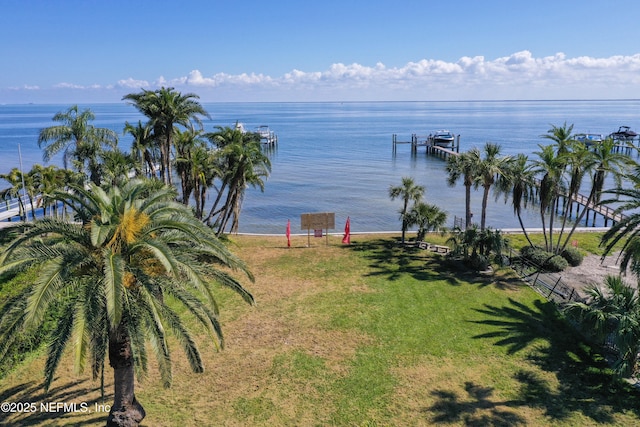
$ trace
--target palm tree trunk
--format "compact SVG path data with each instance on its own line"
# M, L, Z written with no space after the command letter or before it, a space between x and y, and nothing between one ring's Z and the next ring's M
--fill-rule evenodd
M465 185L465 216L466 214L465 221L465 229L469 229L471 226L471 184L467 185Z
M564 202L562 205L562 212L563 216L561 229L557 238L557 246L556 244L557 249L560 249L562 239L568 218L568 209L572 199L574 195L570 194L564 198ZM562 252L562 250L558 250L558 254Z
M217 233L218 237L223 234L229 219L233 212L233 205L235 200L236 194L236 190L232 191L233 187L230 185L228 192L226 201L224 205L223 210L219 217L220 223Z
M588 206L596 200L596 195L598 194L598 190L593 186L584 208L577 217L560 250L560 253L565 250L571 238L580 222L584 217L588 209Z
M122 321L115 332L110 333L109 342L109 359L111 367L114 369L114 401L107 420L107 427L137 427L146 414L143 407L136 399L134 392L135 381L134 378L134 365L132 349L129 335Z
M166 145L165 149L166 151L167 173L167 183L170 187L174 183L172 182L171 159L171 150L173 142L172 139L173 131L173 127L171 124L168 128L166 138Z
M542 229L545 242L545 250L549 249L548 248L548 239L546 226L546 222L544 210L542 207L540 210Z
M482 231L485 229L486 219L486 214L488 199L490 186L485 186L484 189L482 203L481 220L480 231Z
M226 181L223 181L222 184L215 201L212 206L210 211L209 214L205 220L208 226L209 225L210 225L212 217L219 211L216 211L217 206L222 197L223 194L227 184Z
M522 219L521 216L519 209L517 212L517 217L519 221L521 228L530 246L534 246L527 232Z
M553 226L555 214L555 210L557 205L557 197L554 197L554 198L550 206L549 230L549 244L551 246L546 249L550 252L554 252L553 235Z

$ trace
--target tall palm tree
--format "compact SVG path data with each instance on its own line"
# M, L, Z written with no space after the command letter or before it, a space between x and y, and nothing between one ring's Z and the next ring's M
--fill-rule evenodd
M470 150L457 156L450 156L447 161L446 170L448 174L448 184L453 187L461 176L463 179L463 184L465 188L465 228L471 227L471 220L472 216L471 207L471 188L476 182L479 171L480 157L481 159L480 150L474 147Z
M193 372L203 372L202 358L186 324L179 314L186 311L202 324L216 346L223 346L223 341L212 283L217 282L234 290L247 302L253 303L253 297L226 268L243 272L253 279L245 264L231 253L215 236L211 230L195 218L189 208L176 202L174 189L166 187L154 190L155 182L131 180L122 187L112 187L108 192L93 184L87 190L82 186L73 187L73 193L58 192L57 199L74 207L77 221L72 223L49 218L29 224L0 256L0 273L35 267L39 269L38 277L0 313L0 358L24 328L40 324L50 312L48 308L55 302L62 305L57 314L45 365L45 387L49 388L66 346L72 344L76 369L80 372L88 361L94 378L104 376L104 363L107 356L114 373L114 400L107 422L107 426L136 426L146 415L134 392L134 370L139 375L147 371L147 352L151 349L157 360L163 385L171 385L171 354L166 335L172 334L183 349ZM165 303L165 297L171 297L172 304Z
M545 243L545 249L551 253L553 250L553 227L555 212L560 195L565 193L565 184L563 180L565 172L566 160L566 156L558 156L553 145L539 146L541 150L534 153L539 157L533 162L536 173L542 175L539 185L538 198L540 215ZM547 228L546 215L548 211L550 215L549 223Z
M65 111L56 113L52 120L61 124L45 128L40 131L38 139L39 148L44 146L43 160L48 161L56 154L63 151L63 167L68 168L68 162L72 161L76 171L83 173L86 168L89 172L89 179L96 184L100 185L100 158L104 150L116 148L118 140L116 132L105 128L96 128L90 122L94 120L95 116L92 111L88 109L80 111L76 104Z
M622 153L614 152L615 142L610 138L607 139L596 145L589 150L588 163L576 165L586 173L591 172L591 186L587 200L582 210L577 216L575 221L563 244L560 247L559 252L563 251L569 243L570 239L579 223L581 222L588 210L588 205L600 203L606 177L611 175L617 188L620 188L622 184L622 177L627 175L627 172L633 163L630 157Z
M568 125L565 121L562 126L551 125L551 127L546 134L541 135L541 137L553 141L552 145L556 147L556 155L561 157L568 153L571 149L571 145L575 141L572 135L574 125Z
M618 356L613 368L620 376L627 376L633 373L640 350L640 303L636 289L626 284L620 276L606 276L604 286L593 285L586 290L589 298L588 302L573 302L568 304L565 310L569 315L575 317L584 330L601 344L609 344L610 349L614 350Z
M197 146L191 153L191 160L190 179L193 183L193 190L195 202L195 214L197 218L202 220L204 215L204 209L207 198L208 188L213 186L214 180L221 174L218 168L218 158L215 151L206 146Z
M244 132L238 127L235 128L216 126L217 131L208 133L204 135L213 146L217 148L216 162L217 166L212 170L216 171L217 178L221 180L220 186L217 190L217 195L215 200L205 221L209 225L211 225L212 219L221 212L224 208L219 209L218 207L226 190L226 186L229 184L229 180L225 178L231 174L228 172L234 168L231 164L232 159L226 155L225 149L229 146L234 145L242 145L245 138L255 138L255 135Z
M220 155L226 167L223 171L223 179L226 183L227 190L225 203L219 217L218 235L223 233L232 218L230 232L237 232L239 225L239 219L245 191L248 186L257 187L264 191L264 179L268 177L271 170L271 163L267 155L262 152L260 140L253 134L244 134L239 143L233 143L224 147L221 151Z
M202 126L201 117L210 117L198 100L199 96L192 93L182 94L173 88L162 88L154 91L142 90L142 92L125 95L122 100L127 100L149 119L149 125L153 130L153 134L160 150L161 172L163 183L172 185L172 172L171 163L175 125L179 125L191 130L195 124Z
M536 173L527 156L523 154L519 154L509 162L507 171L498 182L500 192L506 195L510 194L514 213L517 217L521 228L529 244L533 246L532 242L527 231L521 216L522 210L535 200L536 190Z
M510 157L504 156L500 156L501 149L500 145L487 142L485 145L482 152L483 155L477 165L477 184L483 187L483 192L481 216L480 231L484 230L486 222L486 215L488 199L491 186L495 183L497 177L504 175L507 171L510 160Z
M4 191L4 196L5 200L16 198L18 201L19 211L21 220L26 220L26 210L25 203L27 198L29 199L32 206L34 205L28 192L26 183L27 177L19 168L14 167L6 174L0 174L0 179L3 179L9 183L10 187ZM26 198L22 197L26 195Z
M402 243L405 244L405 237L409 222L408 214L409 210L409 202L417 203L421 201L424 195L425 190L424 186L417 185L412 177L403 177L400 186L390 186L389 191L389 196L393 201L397 198L402 198L403 202L402 208L400 211L400 215L402 222Z
M593 152L582 143L578 141L568 142L562 154L557 154L559 164L564 166L566 178L566 187L561 195L560 193L557 201L558 207L562 207L562 223L557 238L557 243L552 245L552 252L559 254L564 247L561 243L565 228L568 220L571 203L579 196L585 177L588 176L594 165L594 159ZM585 205L585 212L589 203ZM566 238L570 238L571 232ZM578 222L575 222L576 227Z
M206 147L206 142L200 138L202 131L186 130L183 132L176 130L175 135L176 158L175 163L176 172L180 178L182 191L182 203L188 206L192 193L194 192L197 182L201 178L197 175L194 175L194 156L198 149Z
M131 154L138 163L138 166L134 169L139 176L146 168L148 177L156 177L156 166L159 160L159 149L154 145L152 129L148 124L143 125L140 120L135 126L125 121L124 134L130 134L133 138L131 148Z

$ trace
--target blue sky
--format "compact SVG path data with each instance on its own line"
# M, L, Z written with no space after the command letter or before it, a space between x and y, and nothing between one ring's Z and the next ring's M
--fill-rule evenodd
M198 94L202 101L367 101L513 99L563 99L640 98L640 2L636 0L503 0L397 0L393 1L359 0L233 0L221 1L105 0L0 0L0 103L64 103L119 102L124 94L166 86Z

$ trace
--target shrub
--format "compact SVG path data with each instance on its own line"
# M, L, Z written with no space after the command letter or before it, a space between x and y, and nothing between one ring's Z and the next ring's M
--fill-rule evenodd
M563 257L546 251L540 247L527 246L522 248L521 251L523 258L549 271L554 272L562 271L570 265Z
M477 271L484 271L489 267L490 263L488 257L484 255L476 253L469 258L466 264L471 268Z
M536 246L534 247L528 246L522 248L521 251L522 256L527 260L539 266L544 266L548 259L553 258L553 254L548 252L541 248Z
M583 258L583 254L576 248L572 247L568 247L562 252L561 256L567 261L570 266L575 267L581 265Z
M562 271L567 268L569 264L566 259L565 259L560 255L555 255L550 258L543 264L543 268L549 271L554 272L558 272Z

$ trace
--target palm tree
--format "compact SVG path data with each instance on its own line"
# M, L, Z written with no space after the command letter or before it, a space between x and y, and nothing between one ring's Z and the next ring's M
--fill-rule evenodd
M217 175L221 180L220 188L217 189L217 196L205 221L210 226L213 218L221 212L224 208L218 209L219 204L229 183L229 179L225 179L225 170L228 177L229 175L228 171L232 170L231 159L223 153L225 148L233 144L242 145L245 138L256 138L251 134L243 132L241 128L235 128L216 126L217 132L206 133L205 136L213 146L217 148L216 162L217 166L214 169Z
M534 201L537 187L535 177L536 173L527 156L523 154L519 154L511 160L508 165L506 174L502 175L500 180L498 181L499 191L505 194L505 203L506 197L510 193L514 213L517 217L521 228L530 246L534 246L529 236L521 216L522 208L526 208L528 204Z
M607 139L596 145L589 152L588 163L584 164L578 163L577 167L586 172L592 172L591 181L591 188L585 206L577 216L576 220L558 252L562 252L568 244L576 228L581 221L588 210L588 205L600 203L606 177L611 174L618 189L622 184L622 177L625 176L628 169L633 162L628 156L622 153L618 153L614 151L615 142L610 138Z
M6 174L0 174L0 179L3 179L9 183L10 187L5 190L4 197L5 200L17 198L21 220L26 220L26 210L25 203L26 201L24 195L28 195L26 185L26 175L18 168L14 167ZM33 201L30 202L33 206Z
M436 205L417 202L411 209L407 216L407 228L416 225L418 226L417 238L418 242L423 240L427 232L441 229L446 222L447 214Z
M192 194L200 177L194 174L194 154L201 148L206 147L206 142L200 138L201 131L187 130L183 132L176 130L175 138L176 158L175 165L178 176L180 177L182 190L182 203L188 205Z
M422 200L425 190L424 186L418 185L415 182L412 177L403 177L400 186L390 186L389 191L389 196L393 201L397 198L402 198L403 202L403 206L400 212L400 217L402 221L402 243L405 244L405 237L409 222L408 220L409 202L412 201L416 204Z
M63 164L67 169L69 160L73 162L76 171L84 173L85 168L89 171L89 179L96 184L100 185L100 158L104 150L116 148L118 140L117 135L114 131L104 128L96 128L89 123L95 119L95 115L88 109L80 112L76 104L66 111L57 113L52 120L62 124L41 129L38 139L39 148L44 146L43 160L48 161L56 154L63 151Z
M556 208L560 195L565 193L564 177L566 162L565 157L559 157L554 149L553 145L539 146L541 150L534 153L539 157L534 162L536 174L542 174L542 179L540 180L538 193L539 209L545 243L545 249L549 252L553 252L553 222ZM546 214L549 210L550 214L549 228L547 231Z
M203 372L202 359L190 331L179 315L186 311L202 324L216 346L223 346L223 341L214 294L213 281L235 290L246 302L253 303L253 297L226 269L241 271L253 279L245 264L231 253L215 236L212 230L196 219L189 208L176 202L174 189L166 187L154 190L155 181L132 180L123 186L110 188L108 192L93 184L88 189L76 185L71 193L57 192L57 199L74 207L77 221L72 223L49 218L27 224L24 231L0 254L0 273L35 267L39 269L35 281L11 301L0 314L0 358L23 329L42 323L54 303L63 305L58 311L45 363L45 387L49 388L66 346L72 342L76 369L80 372L88 361L94 378L104 376L104 363L107 356L114 373L114 400L107 422L107 426L136 426L146 415L134 392L134 369L138 376L147 371L147 353L150 349L156 357L163 385L171 385L171 354L166 335L170 332L183 349L193 372ZM165 303L165 297L171 297L172 304Z
M131 154L116 149L103 153L102 176L102 184L105 186L115 186L122 185L131 178L133 173L139 164Z
M615 372L622 376L627 376L633 373L640 350L640 302L635 288L624 283L621 276L609 276L605 277L604 288L594 284L586 290L590 299L586 302L573 302L568 304L565 310L569 315L577 319L583 330L600 344L606 345L617 354L617 359L614 365Z
M130 134L133 138L131 149L132 156L137 160L138 165L135 169L138 176L146 169L148 177L156 177L156 165L159 160L159 152L158 148L154 146L153 141L152 129L148 124L144 125L139 120L136 126L134 126L128 122L125 122L124 134Z
M640 258L640 245L636 244L640 241L640 166L636 168L635 173L627 177L631 185L628 187L618 187L611 190L603 191L604 194L612 194L611 199L601 200L601 204L618 203L616 210L617 213L627 212L623 218L604 233L601 240L601 245L605 246L604 255L609 254L620 241L624 241L621 251L623 256L623 263L621 263L621 270L625 271L629 261L635 258Z
M122 100L127 100L149 119L149 125L153 130L153 135L160 150L161 173L163 182L168 185L172 185L172 176L171 159L173 146L174 130L176 124L192 130L194 123L202 127L201 116L210 117L198 101L199 97L192 93L182 94L173 88L162 88L154 91L144 90L142 92L125 95Z
M564 166L567 177L567 184L565 189L557 201L558 207L562 207L563 216L561 225L556 244L552 244L552 252L559 254L564 247L561 243L564 232L569 216L569 212L571 204L579 195L585 176L588 176L594 165L594 157L592 151L587 148L583 143L576 141L568 143L562 155L558 154L558 160L560 164ZM588 208L588 201L583 212ZM568 240L572 233L569 233ZM575 225L577 226L578 220Z
M485 144L483 151L483 156L477 164L477 183L483 187L483 192L481 218L480 231L484 230L486 222L486 214L489 192L491 187L495 182L497 177L504 175L508 169L508 165L510 161L510 157L500 156L501 146L489 142Z
M271 170L271 163L269 159L261 150L261 143L255 134L243 134L240 144L236 143L228 145L222 149L220 155L226 167L223 171L223 179L226 183L227 195L222 211L219 216L218 235L222 234L226 228L229 220L233 218L230 231L237 232L242 203L247 186L258 187L264 192L264 179L268 177Z
M551 125L551 127L546 134L541 135L541 137L553 141L553 144L556 148L556 155L561 157L571 151L571 146L573 142L575 142L572 135L574 124L567 126L567 122L564 122L563 126L559 126Z
M479 171L480 157L480 152L476 147L457 156L450 156L447 161L446 170L448 174L448 184L452 187L461 176L465 187L465 228L469 228L471 225L472 212L471 214L471 187L475 184Z
M193 183L193 190L195 202L195 214L197 218L202 220L204 215L204 209L207 197L208 188L213 186L214 180L221 174L218 168L218 158L215 151L205 146L197 146L191 153L191 160L190 179Z

